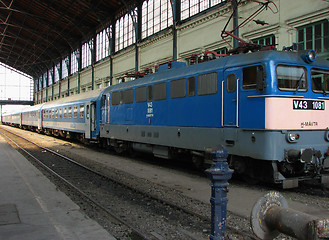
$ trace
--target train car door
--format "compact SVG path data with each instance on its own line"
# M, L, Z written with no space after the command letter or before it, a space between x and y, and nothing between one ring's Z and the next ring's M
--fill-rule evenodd
M91 107L90 111L91 109L91 132L94 131L96 131L96 103L93 103L89 106Z
M37 115L38 113L38 130L42 129L43 124L43 120L44 110L38 110Z
M85 138L90 139L91 135L91 112L90 114L91 110L90 111L91 107L91 103L86 103L85 107L86 111L85 116Z
M239 114L238 110L239 102L239 79L240 81L242 75L241 70L242 69L236 68L232 68L224 71L224 79L222 83L222 126L229 127L238 127L239 125L239 120L238 122Z
M85 138L89 139L92 138L92 131L95 131L96 129L96 108L95 103L86 103L85 107L86 111L85 120Z

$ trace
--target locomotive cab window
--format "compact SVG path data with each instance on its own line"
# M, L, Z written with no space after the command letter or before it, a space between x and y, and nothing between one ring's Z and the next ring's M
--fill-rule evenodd
M329 71L325 70L316 69L312 69L311 72L311 83L313 92L318 93L328 94L329 92Z
M256 65L258 66L254 66L243 68L243 81L242 85L244 90L255 89L257 88L257 80L261 81L260 82L260 83L264 81L264 71L262 66L260 65Z
M291 91L296 92L300 91L304 92L307 91L308 86L307 83L307 72L305 68L303 67L293 66L279 65L276 70L277 76L277 85L280 90L285 91Z

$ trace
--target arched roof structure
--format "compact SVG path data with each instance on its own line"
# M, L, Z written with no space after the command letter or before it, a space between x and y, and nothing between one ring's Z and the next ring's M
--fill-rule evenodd
M50 67L60 59L74 49L83 41L94 34L96 30L114 21L115 17L126 12L127 6L134 6L139 1L117 0L2 0L0 3L0 62L31 76L37 76Z

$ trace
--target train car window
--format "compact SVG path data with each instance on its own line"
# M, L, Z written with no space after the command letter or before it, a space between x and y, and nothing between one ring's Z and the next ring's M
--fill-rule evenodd
M159 100L163 100L166 99L166 83L164 82L156 84L154 86L154 99L155 101Z
M55 117L57 120L58 116L58 109L55 109Z
M59 111L59 118L62 118L62 108L60 108Z
M74 106L73 111L73 117L76 118L78 117L78 106Z
M195 96L196 92L196 78L194 77L189 77L188 80L188 96Z
M79 108L80 112L80 118L84 118L84 105L80 105L80 110Z
M237 79L235 74L233 72L231 75L230 73L227 77L227 85L226 83L227 92L235 92L237 87Z
M186 79L184 78L182 79L172 80L170 83L170 92L171 98L181 98L186 97Z
M153 89L152 85L149 85L147 91L147 99L148 101L152 101L153 99Z
M252 89L256 89L257 85L257 77L259 73L259 72L263 71L263 67L260 65L256 65L258 66L254 66L243 68L243 80L242 85L243 89L247 90Z
M54 109L52 109L51 112L51 118L54 119Z
M112 95L112 105L119 105L120 101L119 96L119 92L113 92Z
M277 85L280 90L287 91L295 91L293 92L302 91L306 91L308 87L307 80L307 72L305 68L303 67L293 66L279 65L276 70L277 76Z
M67 108L65 107L63 111L63 118L67 118Z
M126 104L134 103L133 102L133 89L128 89L124 91L124 100Z
M313 92L327 94L329 93L329 71L325 70L317 69L312 69L311 72L311 83Z
M142 86L144 87L140 87L136 88L136 102L146 102L146 86Z
M72 118L72 107L68 107L68 118Z
M43 110L43 119L46 119L47 117L47 110Z
M211 73L208 73L199 75L198 78L197 86L198 88L198 95L203 95L216 94L217 92L217 73L215 72Z

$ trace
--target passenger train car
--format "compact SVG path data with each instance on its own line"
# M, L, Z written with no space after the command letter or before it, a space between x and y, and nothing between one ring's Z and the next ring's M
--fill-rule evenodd
M129 150L149 152L160 158L178 158L182 156L188 156L194 164L200 166L207 161L207 151L220 144L227 148L229 155L229 164L236 172L249 178L280 183L286 188L298 186L299 180L318 179L323 183L329 183L329 61L316 57L316 53L312 50L302 53L270 50L229 56L189 66L182 62L173 62L160 66L157 72L135 80L111 86L95 94L93 99L84 100L81 96L81 105L94 110L84 111L84 120L76 117L62 121L65 107L69 111L69 105L65 106L66 98L60 102L46 103L39 108L42 112L40 129L47 132L47 129L70 132L77 132L86 139L97 140L105 146L112 147L118 152ZM73 117L75 113L82 117L80 103L72 104ZM3 121L10 124L9 116L5 116Z
M97 141L99 133L99 126L96 122L97 113L96 112L96 101L99 97L102 91L103 90L97 90L91 91L50 102L29 107L18 113L4 114L2 117L2 122L11 125L26 129L33 130L47 134L69 138L73 137L82 140Z

